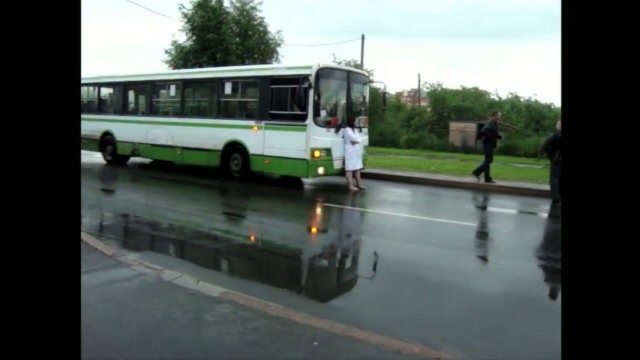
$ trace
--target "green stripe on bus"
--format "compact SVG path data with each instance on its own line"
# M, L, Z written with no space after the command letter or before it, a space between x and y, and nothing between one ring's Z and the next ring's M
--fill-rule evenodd
M121 155L130 156L137 152L138 157L156 160L162 160L184 165L208 166L219 167L222 153L218 150L196 149L185 149L175 146L160 146L140 143L136 144L131 142L117 142L117 152ZM251 171L270 173L270 174L296 176L301 177L307 177L309 173L309 161L305 159L298 159L274 157L262 155L250 155ZM97 151L97 141L82 141L84 150L88 150Z
M309 161L304 159L294 159L274 157L259 155L251 155L251 171L263 172L272 174L299 177L307 177L309 166Z
M300 132L306 132L306 126L298 126L278 125L272 125L269 124L265 125L265 130L281 131Z
M152 125L171 126L202 127L214 128L245 129L252 130L255 125L244 125L220 124L189 122L178 122L170 121L166 122L162 121L146 120L129 120L109 119L87 118L82 118L82 121L130 124ZM263 130L279 131L306 132L306 126L272 125L265 125Z
M252 129L254 125L241 125L223 124L219 124L188 122L181 122L167 121L169 122L151 120L147 121L135 120L126 120L108 119L86 118L82 118L82 121L111 123L132 124L152 125L171 126L201 127L216 128L243 129Z
M89 139L81 138L81 150L94 151L99 151L99 140L97 139Z
M186 149L182 149L178 147L173 147L157 146L145 144L139 144L138 146L140 157L174 162L178 164L204 166L219 166L221 153L222 152L213 150ZM120 154L120 145L118 145L118 151Z
M174 146L162 146L139 143L125 142L117 142L117 154L128 156L136 156L144 158L174 162L178 164L202 166L219 166L222 154L220 150L197 149ZM324 167L323 176L344 175L344 168L335 168L332 159L312 160L275 157L255 154L250 156L250 165L252 171L305 178L319 177L318 168ZM82 150L98 151L98 139L81 139L81 146ZM367 156L363 159L366 163Z

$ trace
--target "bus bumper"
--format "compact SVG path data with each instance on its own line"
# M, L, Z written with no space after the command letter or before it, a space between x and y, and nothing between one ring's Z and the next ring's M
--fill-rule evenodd
M314 178L327 176L344 175L344 167L338 168L334 168L334 161L330 159L324 160L314 160L310 161L309 167L309 171L308 178Z

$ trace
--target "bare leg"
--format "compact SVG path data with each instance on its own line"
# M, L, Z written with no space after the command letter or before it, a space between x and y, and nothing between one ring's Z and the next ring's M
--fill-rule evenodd
M359 189L352 184L354 183L353 176L353 172L351 171L346 171L346 176L349 190L357 190Z
M361 177L361 171L359 171L361 170L355 171L356 186L360 189L365 189L367 188L363 185Z

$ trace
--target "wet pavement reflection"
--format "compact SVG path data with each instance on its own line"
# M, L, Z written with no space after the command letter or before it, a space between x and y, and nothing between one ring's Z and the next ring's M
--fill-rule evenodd
M246 233L244 239L223 230L205 230L165 221L160 221L129 212L111 213L103 210L92 213L98 218L85 222L97 224L97 236L115 239L125 248L134 251L150 251L182 259L200 266L242 278L260 282L301 294L316 301L327 302L354 289L360 277L371 280L375 277L378 267L378 252L367 254L373 258L373 266L359 275L360 251L362 239L362 212L354 209L324 207L321 202L315 202L307 212L307 224L300 224L298 232L287 234L289 238L296 238L301 246L295 246L271 237L272 232L254 228ZM230 225L240 224L249 216L252 199L252 189L232 186L218 190L221 213ZM105 165L100 172L101 192L114 195L120 169ZM351 193L346 198L343 206L354 207L359 193Z
M226 288L384 334L459 353L472 354L482 358L522 358L525 353L537 358L558 359L560 352L561 273L561 229L560 210L539 199L369 180L367 190L353 193L346 191L343 178L329 178L303 183L298 180L256 176L244 182L229 181L210 169L187 168L154 162L132 162L127 166L107 166L100 158L82 154L82 230L133 251L148 251L183 260L212 271L202 270ZM150 258L180 268L180 262L148 254L139 254L141 259Z
M544 231L542 241L535 251L535 256L537 260L539 268L543 271L544 277L544 283L548 285L549 290L548 295L549 299L556 301L560 292L561 282L561 208L556 204L551 203L546 218ZM473 198L475 208L478 210L478 221L475 233L475 238L474 245L476 257L485 265L489 263L489 256L491 244L494 240L490 233L489 226L490 198L488 193L484 192L482 193L474 193ZM539 213L523 211L518 211L518 213L536 215L540 215Z
M479 195L480 199L477 198L478 194L474 194L475 205L479 212L479 219L475 234L475 243L476 257L481 260L484 265L489 262L488 256L489 254L489 245L491 238L489 233L488 216L488 210L489 196L486 192Z
M555 302L559 295L561 286L561 221L560 216L561 210L557 205L553 204L550 208L545 227L542 242L536 250L536 256L539 262L538 266L542 269L544 276L544 281L549 287L548 297Z

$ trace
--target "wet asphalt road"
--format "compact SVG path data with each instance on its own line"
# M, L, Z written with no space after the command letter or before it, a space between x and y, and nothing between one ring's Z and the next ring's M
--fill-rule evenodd
M269 315L223 299L208 296L162 280L131 268L127 265L106 256L86 244L81 243L82 274L81 359L405 359L409 360L415 357L387 351L381 348Z
M468 358L559 359L561 338L560 243L560 221L557 209L551 209L548 200L367 180L368 190L353 194L346 192L343 179L331 178L299 183L261 177L242 184L222 179L211 170L177 168L136 160L127 167L106 166L97 153L82 152L82 229L132 250L148 250L140 255L178 270L197 272L222 286L315 315Z

